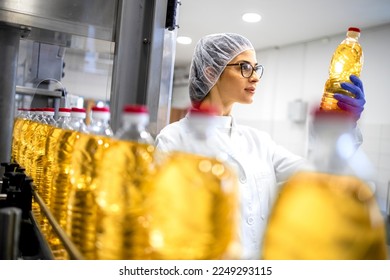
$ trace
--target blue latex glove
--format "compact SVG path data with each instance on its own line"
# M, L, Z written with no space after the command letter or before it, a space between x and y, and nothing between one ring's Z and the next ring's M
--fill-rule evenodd
M365 103L366 103L364 91L362 82L357 76L351 75L350 79L352 83L341 83L341 87L346 90L354 94L355 98L339 93L335 93L334 98L339 101L337 104L339 108L348 112L352 114L356 121L360 118L362 111L363 113Z

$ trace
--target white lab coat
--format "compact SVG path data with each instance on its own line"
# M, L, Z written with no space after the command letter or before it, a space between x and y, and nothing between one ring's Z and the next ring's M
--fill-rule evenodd
M306 160L292 153L275 143L268 134L247 126L237 125L232 116L217 116L217 132L216 139L218 148L221 149L230 156L230 161L237 167L240 191L240 227L239 232L243 252L242 259L259 259L262 240L270 210L280 185L299 168L303 166ZM190 132L187 125L188 121L188 115L186 117L163 128L156 138L156 144L157 148L163 151L169 151L178 149L178 147L183 147L188 139Z

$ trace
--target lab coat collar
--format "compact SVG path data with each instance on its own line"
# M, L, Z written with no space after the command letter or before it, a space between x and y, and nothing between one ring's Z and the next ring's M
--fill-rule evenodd
M231 115L227 116L216 116L215 124L217 129L218 129L221 131L225 131L230 136L232 136L238 132L237 125L235 118ZM185 117L187 118L189 117L189 113L187 113Z

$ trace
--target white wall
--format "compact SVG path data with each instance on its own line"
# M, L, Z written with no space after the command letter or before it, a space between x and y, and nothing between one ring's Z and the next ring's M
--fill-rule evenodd
M240 105L235 107L234 114L241 123L247 124L269 132L275 140L297 154L305 155L306 125L292 122L287 116L288 103L296 99L301 99L309 103L309 109L320 102L324 83L327 79L329 63L334 50L344 37L344 33L332 37L304 43L272 49L258 50L258 62L264 65L265 69L264 75L258 87L257 95L252 106ZM390 24L361 31L360 41L363 48L365 60L361 76L364 84L366 99L365 109L359 122L359 126L363 132L364 142L361 147L378 171L377 184L377 196L381 209L385 210L386 204L387 186L390 179L390 92L387 87L390 76Z

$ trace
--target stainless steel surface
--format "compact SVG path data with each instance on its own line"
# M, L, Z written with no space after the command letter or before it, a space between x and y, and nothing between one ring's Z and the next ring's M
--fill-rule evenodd
M160 92L157 99L156 97L155 100L149 100L148 103L156 102L152 106L157 108L158 112L156 120L152 120L151 125L151 131L154 137L159 133L162 128L169 124L170 117L173 86L174 65L176 45L177 30L165 30L163 56L161 76Z
M35 38L42 36L47 40L50 38L56 41L56 36L63 33L67 34L71 34L99 39L112 41L114 36L115 16L117 5L117 0L112 0L108 1L104 0L33 0L2 0L0 3L0 21L6 22L12 24L32 27L31 36ZM48 31L55 32L48 36ZM66 42L67 38L62 38L62 41ZM56 43L61 42L60 38Z
M0 209L0 259L5 260L12 260L17 259L18 255L19 241L20 231L21 213L21 209L13 207L9 207Z
M67 93L64 88L60 88L57 90L50 90L42 88L36 88L20 86L16 86L16 94L23 97L20 98L20 102L17 102L19 107L26 108L35 108L50 107L54 108L57 114L59 107L66 107L66 99ZM27 95L30 99L25 101Z
M83 256L77 248L71 241L68 236L60 226L57 222L55 218L51 213L49 209L36 191L33 191L34 200L39 204L41 211L47 218L54 231L57 235L58 237L61 241L66 250L69 255L70 259L79 260L84 259Z
M56 91L38 88L25 87L21 86L16 86L16 92L17 94L28 95L40 95L49 97L60 98L64 95L63 94L61 91Z
M63 46L71 47L71 40L80 36L115 42L115 50L111 86L110 103L112 115L111 121L114 132L119 126L121 121L122 109L124 105L129 103L146 104L149 108L150 113L151 133L156 135L162 127L168 124L169 118L175 48L176 31L169 31L165 29L166 15L168 0L117 0L113 1L97 0L53 0L49 1L37 0L20 0L16 1L6 0L0 0L0 23L18 27L22 31L18 38L25 38L28 34L28 39L56 45L52 48L61 50ZM0 146L5 147L2 161L7 161L10 154L11 137L14 109L7 112L12 118L5 119L1 111L1 120L9 133L1 133ZM10 46L17 57L18 53L19 40L14 40ZM38 72L45 70L47 62L37 60ZM13 73L6 63L3 71L8 75ZM8 100L7 106L15 104L14 100ZM8 83L14 83L16 78L10 78ZM2 45L10 40L0 40ZM49 70L40 76L50 74ZM15 87L12 92L15 93Z
M169 124L171 103L173 83L174 64L176 48L177 29L169 31L168 29L165 29L163 34L155 32L154 33L158 42L153 47L155 48L151 50L151 58L149 68L147 94L147 104L153 111L150 117L150 131L154 137L159 133L162 128ZM162 27L156 25L156 22L165 22L166 14L160 12L156 12L155 25L156 30ZM156 11L161 11L163 7L156 7ZM159 62L160 69L154 67ZM163 3L164 7L166 7L168 3ZM161 1L157 2L161 5ZM164 36L161 39L160 36ZM157 79L154 77L160 77Z
M9 162L11 155L11 147L14 112L15 92L17 68L18 52L20 37L20 29L0 24L0 59L2 68L2 72L0 76L0 127L1 131L0 136L0 162Z
M43 80L48 79L61 80L63 73L63 67L65 51L65 47L37 42L33 42L31 52L29 52L29 56L27 65L29 69L24 69L25 75L23 83L31 83L36 84Z
M162 68L162 60L164 44L165 20L167 5L167 0L135 0L131 1L118 1L118 14L116 28L115 49L111 95L110 99L111 111L111 124L114 131L120 126L123 106L130 103L145 104L149 107L151 123L157 122L158 116L158 102L160 93L161 73L166 70Z

